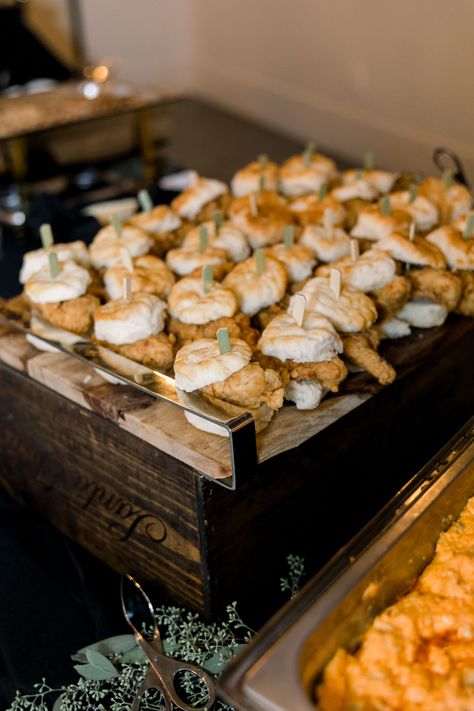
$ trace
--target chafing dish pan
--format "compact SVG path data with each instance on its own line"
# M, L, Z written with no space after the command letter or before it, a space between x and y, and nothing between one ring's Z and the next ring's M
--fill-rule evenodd
M460 513L469 497L474 495L474 417L448 445L409 482L365 529L345 548L289 603L263 628L260 634L226 671L221 680L221 691L226 700L243 711L314 711L316 705L312 696L315 684L326 664L341 645L352 652L373 618L410 588L432 557L438 538Z

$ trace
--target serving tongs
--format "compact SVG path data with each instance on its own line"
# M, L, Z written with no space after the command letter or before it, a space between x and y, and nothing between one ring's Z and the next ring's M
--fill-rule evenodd
M152 604L141 586L129 575L124 575L121 581L121 600L123 612L126 620L132 629L138 643L148 659L150 667L133 702L132 711L139 711L141 700L144 694L151 689L157 689L162 693L166 710L170 711L175 707L183 711L206 711L211 708L215 700L215 683L209 674L197 666L187 662L179 661L165 655ZM180 696L178 682L179 676L186 673L191 674L200 681L206 693L206 701L201 705L191 705Z

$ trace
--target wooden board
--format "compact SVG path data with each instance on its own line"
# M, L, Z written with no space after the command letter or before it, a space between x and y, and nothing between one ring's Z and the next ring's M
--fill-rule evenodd
M202 432L187 423L181 410L167 403L129 387L107 383L90 366L62 353L42 353L27 342L22 334L8 333L0 336L0 361L29 375L33 379L70 400L114 422L123 429L210 477L223 478L230 475L230 453L227 439ZM302 444L349 413L381 390L381 386L364 373L350 375L343 386L341 395L327 397L317 409L312 411L298 411L294 406L286 406L276 414L267 429L257 436L259 463L263 462ZM386 345L389 359L397 368L399 378L416 367L422 367L423 360L431 356L438 343L447 339L455 340L474 328L474 320L454 319L452 323L439 328L416 332L411 337Z
M288 553L303 555L308 576L313 574L409 479L472 414L472 354L474 347L473 321L454 319L450 325L405 343L403 349L391 344L392 360L400 358L399 379L384 390L360 374L350 376L345 388L354 395L376 395L303 443L268 459L253 469L234 492L198 475L199 471L124 429L128 418L151 416L156 402L128 388L116 388L100 382L92 372L67 376L70 361L57 354L40 354L27 346L21 336L11 335L1 343L1 352L10 365L0 364L0 486L47 517L61 531L120 572L128 571L145 584L158 586L157 595L168 594L174 601L215 617L233 600L238 600L241 612L254 628L285 601L278 585ZM69 398L28 376L28 368L47 374L53 388L65 379L69 389ZM304 430L306 420L318 413L298 413L289 408L278 415L300 419L293 429Z

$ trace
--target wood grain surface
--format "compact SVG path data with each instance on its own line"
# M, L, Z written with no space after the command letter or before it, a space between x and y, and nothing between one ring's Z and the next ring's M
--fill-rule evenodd
M395 343L391 359L400 358L399 377L392 386L382 389L360 373L346 382L347 393L326 401L325 406L337 407L347 396L360 398L364 402L305 441L262 462L236 491L229 491L198 475L199 471L172 454L181 450L181 440L166 452L127 428L139 416L153 430L155 401L129 388L109 385L89 370L69 372L72 359L57 353L39 353L17 334L8 334L0 339L1 358L9 365L0 365L0 485L41 512L59 529L119 571L128 571L159 589L176 602L213 617L235 599L244 617L257 626L286 600L279 590L279 579L284 573L287 554L304 555L307 575L316 572L454 433L472 413L472 357L474 334L472 321L454 319L451 324L405 343L403 353ZM304 430L306 418L317 413L299 413L288 407L291 416L299 418L296 428ZM51 390L63 388L64 395Z
M62 353L46 353L37 351L21 334L12 333L0 337L0 360L14 368L27 372L30 377L70 400L114 422L121 428L187 464L194 469L213 478L226 478L231 472L228 439L202 432L187 423L182 412L174 406L125 386L108 384L92 368ZM277 412L268 428L258 435L257 441L259 462L263 462L281 453L299 446L359 406L383 388L363 372L350 376L337 396L327 397L317 409L312 411L300 411L289 404ZM384 345L390 361L396 365L400 377L429 357L440 342L447 339L454 340L474 327L469 319L455 319L453 323L437 329L416 332L411 337Z

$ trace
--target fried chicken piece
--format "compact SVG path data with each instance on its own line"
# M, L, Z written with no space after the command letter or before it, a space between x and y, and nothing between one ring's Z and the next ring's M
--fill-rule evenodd
M290 381L288 361L282 361L272 356L268 356L264 354L259 350L254 350L254 359L265 369L270 369L276 371L279 375L282 381L283 385L287 385Z
M343 337L344 355L349 362L365 370L375 378L382 385L387 385L393 382L396 377L396 372L390 364L377 353L377 349L379 344L379 336L375 328L369 329L362 333L352 334Z
M204 396L218 398L245 408L257 409L263 404L267 405L273 410L279 409L283 406L284 390L280 376L272 369L263 369L258 363L253 362L234 373L223 381L212 384L199 389Z
M55 303L35 304L35 308L41 313L44 318L54 325L67 331L81 335L85 335L92 329L94 320L94 314L96 310L100 305L99 298L90 294L89 294L67 301Z
M5 305L7 310L11 312L15 315L26 321L29 317L31 310L31 303L23 291L22 293L10 299L6 300L1 300L3 305Z
M259 311L254 318L259 328L263 330L274 317L286 310L289 302L289 296L285 295L283 301L272 305Z
M407 276L412 283L413 289L412 298L423 297L445 306L449 311L453 311L456 307L460 300L462 292L462 285L461 278L455 274L445 270L426 267L427 268L414 269L407 272Z
M347 369L340 357L334 356L331 360L309 363L297 363L289 360L289 374L291 378L297 381L310 380L315 380L319 382L326 388L332 392L338 392L340 383L347 377Z
M344 205L346 209L346 219L345 226L347 230L351 230L357 222L359 213L363 210L370 206L371 203L369 201L359 198L354 198L345 202Z
M291 360L282 361L272 356L264 355L258 350L254 356L264 368L270 368L276 370L280 376L284 385L287 385L291 379L298 381L313 380L320 382L326 388L332 392L337 392L339 388L339 384L347 377L347 368L341 359L335 356L330 360L318 362L304 363L297 363Z
M160 233L148 233L153 240L153 244L150 251L154 255L163 258L170 249L179 248L183 242L186 232L189 231L181 227L173 231Z
M375 302L378 310L384 314L397 313L405 304L410 298L412 290L412 285L410 280L404 276L395 276L395 278L385 286L370 293L370 295Z
M174 341L173 337L163 333L143 339L130 344L118 345L103 342L102 345L116 352L125 357L143 364L145 366L160 370L168 370L172 366L174 359L173 347Z
M461 280L462 288L462 293L461 298L455 310L456 313L469 317L474 317L474 272L462 270L457 273Z
M102 276L97 270L92 267L88 270L91 277L91 281L87 289L87 293L96 296L99 300L104 301L108 300L107 293L104 287L103 283Z
M206 324L187 324L171 317L168 322L168 331L176 336L178 342L180 347L199 339L204 338L216 338L217 330L221 328L227 328L231 338L240 338L245 341L253 348L257 343L259 336L259 332L251 326L249 317L241 312L232 317L222 317Z

